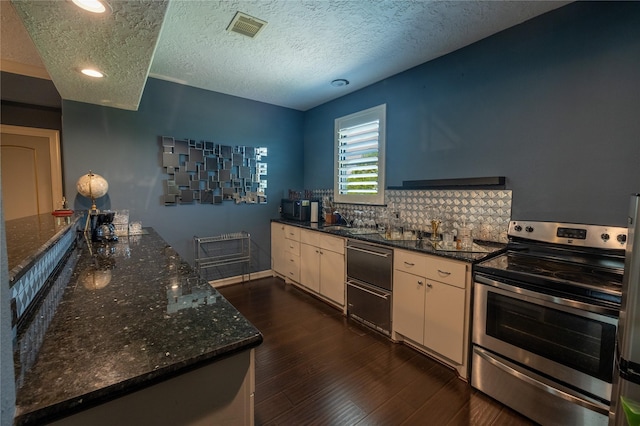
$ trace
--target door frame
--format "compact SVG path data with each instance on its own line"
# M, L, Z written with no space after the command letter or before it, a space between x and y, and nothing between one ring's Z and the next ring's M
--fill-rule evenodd
M12 134L45 138L48 140L48 144L51 164L51 175L52 211L61 208L59 204L62 200L63 195L62 184L62 164L61 159L60 136L58 130L26 127L10 125L0 124L0 134Z

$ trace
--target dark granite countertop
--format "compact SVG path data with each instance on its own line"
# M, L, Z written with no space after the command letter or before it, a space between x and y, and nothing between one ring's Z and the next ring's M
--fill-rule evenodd
M337 226L333 224L313 223L292 221L280 219L273 219L272 221L311 230L315 230L343 237L382 245L390 247L419 252L426 254L435 255L461 261L473 263L477 263L501 252L506 248L506 244L486 241L474 241L477 251L473 252L468 252L456 250L441 250L434 247L426 236L423 240L388 240L376 233L356 230L351 230L343 226Z
M46 251L58 241L65 232L75 225L80 216L76 215L71 217L56 217L49 213L5 221L5 227L9 276L10 282L15 282L26 269Z
M199 278L192 269L153 229L145 228L147 234L120 238L119 242L90 244L81 243L77 249L79 258L70 281L66 287L41 343L32 365L20 365L20 352L34 343L19 332L16 354L17 399L16 404L16 424L39 424L46 420L65 415L144 387L231 354L257 346L262 342L262 334L207 282Z

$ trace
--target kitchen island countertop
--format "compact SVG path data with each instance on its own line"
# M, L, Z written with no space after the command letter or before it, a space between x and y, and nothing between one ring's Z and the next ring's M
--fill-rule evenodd
M263 338L260 332L208 283L197 276L189 265L151 228L145 228L146 234L119 238L119 242L99 243L80 242L76 250L77 262L69 283L60 288L51 288L40 309L32 316L32 323L19 331L15 358L16 380L16 424L37 424L73 413L200 367L261 344Z

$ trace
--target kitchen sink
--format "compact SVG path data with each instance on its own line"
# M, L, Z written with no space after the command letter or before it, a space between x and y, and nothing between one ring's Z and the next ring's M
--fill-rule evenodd
M332 231L339 231L352 229L348 227L343 225L330 225L328 226L323 226L322 228L323 230Z
M377 231L373 229L363 228L356 228L350 227L343 225L329 225L322 228L323 230L332 231L339 231L348 233L354 235L362 235L377 234Z

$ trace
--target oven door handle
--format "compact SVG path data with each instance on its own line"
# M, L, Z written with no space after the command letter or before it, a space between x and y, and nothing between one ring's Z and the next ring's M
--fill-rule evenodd
M347 246L348 251L349 250L353 250L368 254L369 254L381 257L388 258L390 255L390 253L383 253L364 249L352 246Z
M374 291L373 289L369 289L355 283L355 282L351 281L347 281L347 285L349 285L360 290L368 293L377 297L387 300L389 296L389 294L387 293Z
M617 322L618 315L618 311L605 307L582 302L576 300L572 300L532 291L511 285L485 277L481 275L476 275L474 280L478 283L499 289L525 297L529 297L540 300L546 306L551 307L559 305L584 311L583 316L591 317L593 315L602 315L614 318L611 323Z
M497 368L507 373L528 384L555 396L584 407L598 413L608 415L608 408L570 394L550 386L527 375L522 373L491 356L488 352L478 347L474 347L474 352L479 356Z

